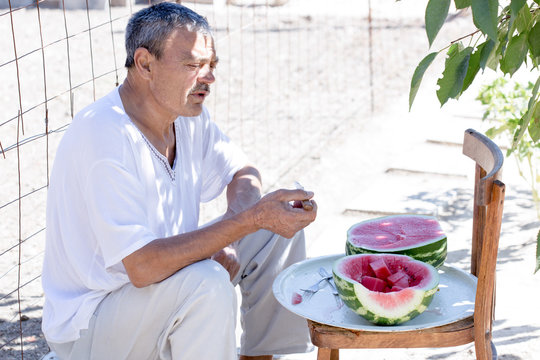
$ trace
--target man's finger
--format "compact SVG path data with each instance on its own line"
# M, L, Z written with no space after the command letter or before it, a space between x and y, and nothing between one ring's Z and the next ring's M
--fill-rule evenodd
M301 201L303 200L307 200L311 199L314 195L315 194L311 191L307 191L298 189L290 190L292 189L282 189L278 190L274 193L277 200L282 201L286 201L288 202L297 200Z

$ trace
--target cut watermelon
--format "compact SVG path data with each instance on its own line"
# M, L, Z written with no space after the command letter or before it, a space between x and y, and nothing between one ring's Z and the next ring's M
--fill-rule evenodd
M294 292L292 295L291 302L293 305L296 305L302 302L303 300L302 296L298 293Z
M382 279L386 279L392 274L384 261L384 259L380 259L376 261L369 264L371 268L375 274L377 278Z
M380 325L394 325L403 323L417 316L426 310L438 288L439 278L437 269L428 264L404 255L382 254L360 254L347 256L339 259L334 263L333 270L334 280L341 298L348 307L372 323ZM385 279L376 278L369 273L373 271L369 264L378 263L382 258L392 274Z
M396 215L367 220L356 224L349 228L347 235L346 250L347 255L367 253L386 253L407 255L439 268L445 261L447 254L447 238L436 218L430 216L416 215Z
M389 285L393 286L404 281L406 281L407 287L408 285L410 276L406 275L408 274L402 270L398 270L398 271L391 275L387 277L387 281Z
M384 280L377 278L369 276L363 276L361 279L361 284L371 291L373 291L382 292L387 286L387 284Z
M395 283L390 286L394 287L395 285L395 287L406 288L412 285L409 280L409 278L407 275L406 277L402 277Z

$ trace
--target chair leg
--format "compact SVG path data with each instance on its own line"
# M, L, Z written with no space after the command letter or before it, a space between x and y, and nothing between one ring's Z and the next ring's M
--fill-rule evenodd
M491 360L496 359L496 350L493 343L490 339L482 338L479 335L475 340L474 346L475 344L476 360Z
M339 349L322 348L318 348L318 351L317 360L339 360Z
M497 360L498 358L498 356L496 348L493 342L494 341L489 342L491 343L492 356L492 360Z

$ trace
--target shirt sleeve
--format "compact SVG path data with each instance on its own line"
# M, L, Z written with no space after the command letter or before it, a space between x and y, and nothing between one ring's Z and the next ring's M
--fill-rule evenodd
M207 202L220 195L223 190L231 181L236 172L245 167L248 163L247 157L240 148L233 143L218 127L214 122L207 121L204 134L203 162L202 167L203 181L201 195L201 202Z
M103 160L96 163L89 169L86 185L86 203L90 225L94 232L94 236L102 252L106 268L110 270L121 262L123 258L156 239L156 235L150 230L144 196L145 192L141 182L119 162L112 160Z

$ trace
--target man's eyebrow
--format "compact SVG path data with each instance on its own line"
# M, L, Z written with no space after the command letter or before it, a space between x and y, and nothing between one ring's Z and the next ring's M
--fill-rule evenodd
M193 54L189 53L184 53L181 57L181 61L196 61L194 62L208 61L212 63L216 64L219 62L219 58L217 56L213 57L201 56L194 56Z

